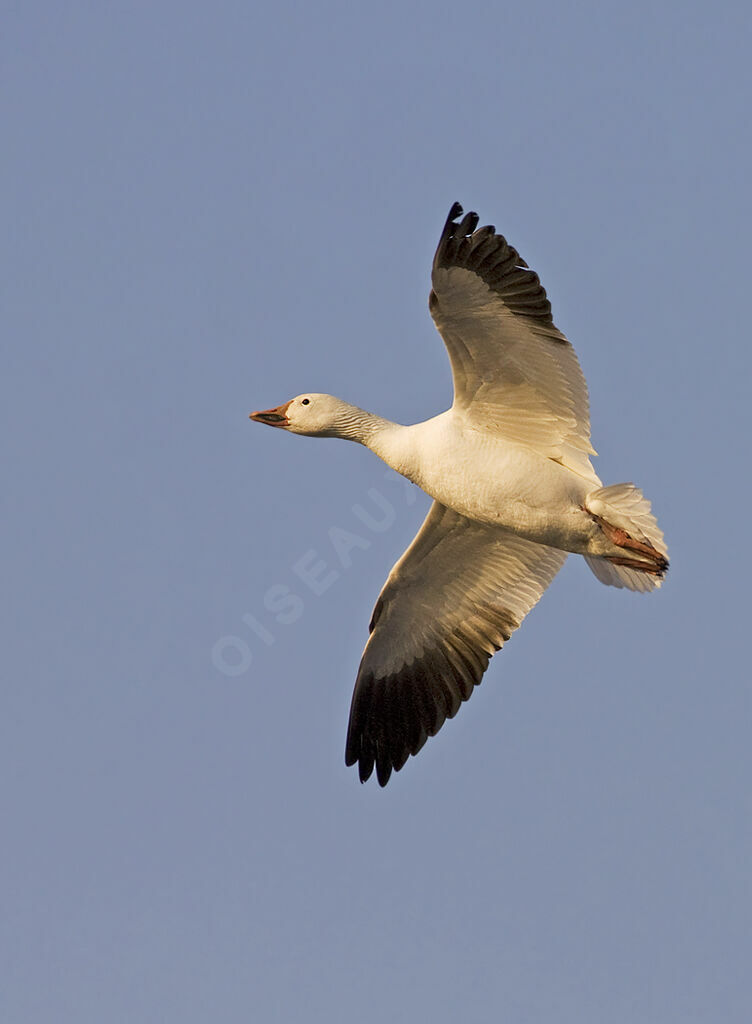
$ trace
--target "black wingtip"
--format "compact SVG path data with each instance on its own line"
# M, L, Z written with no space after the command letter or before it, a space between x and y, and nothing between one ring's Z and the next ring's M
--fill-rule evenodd
M443 252L447 246L452 245L452 241L455 237L457 226L456 219L463 214L463 206L458 202L454 202L452 205L442 230L434 260L434 267L438 265L439 254Z
M459 237L465 237L472 234L475 230L478 224L479 218L478 214L474 211L469 211L464 217L457 227L457 233Z

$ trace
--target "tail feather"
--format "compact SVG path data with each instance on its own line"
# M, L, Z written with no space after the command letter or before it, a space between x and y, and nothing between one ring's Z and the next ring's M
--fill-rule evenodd
M597 578L605 584L637 591L647 592L659 587L668 568L668 553L663 534L652 512L650 503L633 483L623 483L597 489L588 495L584 506L595 518L615 531L624 531L629 539L653 549L657 554L651 565L650 561L645 561L645 569L639 568L639 563L645 556L621 559L631 564L621 564L614 557L586 555L585 560ZM624 556L628 554L628 543L625 547Z
M593 573L602 583L619 588L625 588L633 591L644 592L649 592L660 587L662 582L661 576L612 563L607 558L599 556L584 555L585 560Z

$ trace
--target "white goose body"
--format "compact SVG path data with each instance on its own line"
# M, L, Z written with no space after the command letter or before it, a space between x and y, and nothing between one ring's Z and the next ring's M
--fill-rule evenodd
M451 409L434 418L411 426L387 424L363 442L388 465L409 479L441 504L475 521L511 531L530 540L578 553L605 554L613 548L583 507L586 496L601 484L594 472L585 478L521 445L470 427Z
M363 444L434 499L433 507L411 545L393 568L377 601L353 696L345 755L347 765L358 763L361 782L375 770L382 787L472 694L493 655L519 626L571 552L582 554L595 575L606 584L646 592L659 586L668 567L667 550L649 503L632 483L604 487L592 468L587 387L572 346L554 325L548 300L537 276L492 226L477 229L478 217L453 204L434 258L429 308L449 353L454 381L454 403L448 411L411 427L396 424L328 395L307 393L275 408L251 414L255 420L299 434L342 438Z

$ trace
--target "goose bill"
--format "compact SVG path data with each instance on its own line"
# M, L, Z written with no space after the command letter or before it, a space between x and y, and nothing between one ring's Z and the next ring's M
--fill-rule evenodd
M289 421L286 415L290 402L283 404L283 405L262 411L255 411L251 413L249 418L257 422L265 423L272 426L279 427L284 427L289 425Z

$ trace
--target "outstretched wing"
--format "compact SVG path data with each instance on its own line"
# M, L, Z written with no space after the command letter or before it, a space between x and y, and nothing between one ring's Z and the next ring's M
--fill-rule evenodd
M550 304L538 277L492 225L477 229L478 215L470 212L461 221L462 207L456 202L450 211L435 254L429 309L449 352L454 381L454 408L474 426L530 447L578 473L597 480L590 464L590 429L587 387L573 347L553 323Z
M543 593L567 557L567 553L473 521L435 502L415 539L392 570L375 606L352 700L346 748L346 765L358 763L361 782L369 778L375 765L379 784L385 786L393 769L398 771L459 708L480 682L493 653L503 645Z

